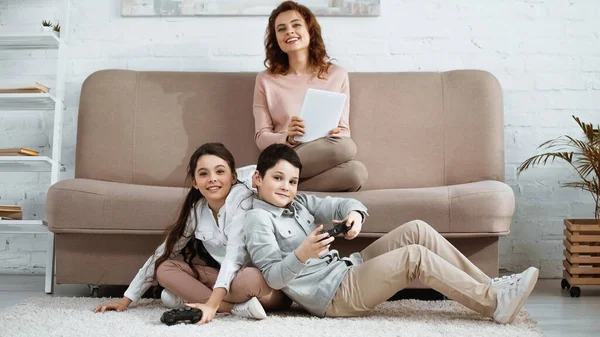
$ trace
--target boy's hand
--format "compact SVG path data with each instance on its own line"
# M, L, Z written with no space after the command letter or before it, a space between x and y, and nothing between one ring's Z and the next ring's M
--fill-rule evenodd
M351 228L344 235L347 240L351 240L357 237L360 232L362 228L362 216L359 212L355 211L351 211L344 220L335 220L332 222L337 223L346 222L346 226Z
M318 258L328 252L331 243L335 239L332 237L327 237L330 235L328 233L318 234L323 229L323 225L319 225L314 231L310 233L308 237L298 246L294 252L297 258L304 264L309 258Z

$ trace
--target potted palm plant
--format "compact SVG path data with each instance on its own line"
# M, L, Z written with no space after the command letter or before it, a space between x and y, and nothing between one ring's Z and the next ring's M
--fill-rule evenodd
M595 219L600 221L600 185L599 181L600 173L600 127L594 128L592 124L586 124L581 122L579 118L572 116L582 130L585 136L585 140L579 140L567 135L546 142L537 147L555 151L536 155L524 161L517 169L517 175L529 168L539 164L546 165L548 161L553 162L557 159L567 162L574 168L580 177L580 181L566 183L562 184L563 187L580 188L591 193L595 202Z
M583 140L577 139L567 135L545 142L538 147L552 152L547 152L536 155L524 161L517 169L517 175L529 168L539 164L544 165L557 159L567 162L574 168L580 179L576 181L562 184L563 187L580 188L591 193L595 203L595 219L564 219L565 248L564 252L565 258L563 264L565 268L561 285L561 289L570 289L571 297L579 297L581 292L579 287L570 287L574 285L600 285L600 152L600 126L595 128L592 124L582 123L579 118L572 116L586 136Z

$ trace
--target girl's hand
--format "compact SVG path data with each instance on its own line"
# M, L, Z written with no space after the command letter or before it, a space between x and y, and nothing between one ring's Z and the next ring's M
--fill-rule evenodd
M95 307L93 311L96 313L99 312L103 313L104 312L108 310L109 311L113 311L121 312L127 309L131 302L130 298L124 297L119 301L115 301L104 304L101 304Z
M336 127L337 128L335 128L330 131L329 130L329 134L330 136L338 134L341 132L341 129Z
M318 258L325 254L329 251L329 247L331 243L335 239L332 237L328 237L328 233L318 234L323 229L323 225L319 225L314 231L310 233L308 237L298 246L294 252L297 258L303 263L310 258Z
M357 237L360 232L362 228L362 216L359 212L355 211L351 211L344 220L334 220L333 223L339 223L346 222L346 226L352 228L348 231L344 235L347 240L351 240Z
M200 321L195 324L200 325L211 322L215 316L218 308L213 307L206 304L198 303L185 303L185 307L186 306L193 308L200 309L202 312L202 317Z

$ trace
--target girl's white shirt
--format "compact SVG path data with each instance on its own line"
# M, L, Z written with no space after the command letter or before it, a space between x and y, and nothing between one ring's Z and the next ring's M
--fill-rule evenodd
M183 236L178 239L169 258L173 259L177 256L194 236L197 240L202 240L204 246L208 252L221 266L214 288L225 288L228 292L231 282L242 266L250 264L250 259L244 243L243 228L246 211L250 210L252 205L252 196L254 192L252 188L252 175L256 169L256 165L251 165L236 169L238 180L242 182L233 186L226 199L225 203L218 213L216 222L205 198L198 203L190 215ZM124 295L133 302L139 300L151 285L155 284L154 273L155 262L164 252L165 242L163 242L140 269L130 284Z

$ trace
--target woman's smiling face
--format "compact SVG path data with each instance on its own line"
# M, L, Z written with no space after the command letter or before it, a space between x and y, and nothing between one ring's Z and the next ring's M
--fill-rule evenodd
M275 28L278 44L282 51L287 54L304 50L308 50L310 42L310 37L305 20L303 18L297 11L291 10L282 13L278 15L275 21Z

